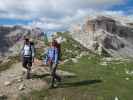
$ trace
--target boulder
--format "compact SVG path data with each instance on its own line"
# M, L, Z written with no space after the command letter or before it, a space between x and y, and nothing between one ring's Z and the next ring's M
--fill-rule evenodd
M78 60L76 58L72 58L72 62L77 63L78 63Z
M22 84L17 88L21 91L25 89L25 85L23 84Z
M107 62L101 62L100 65L105 66L109 65L108 64Z
M115 100L119 100L119 99L116 95Z
M8 86L12 84L12 82L8 81L7 81L3 83L5 84L3 85Z

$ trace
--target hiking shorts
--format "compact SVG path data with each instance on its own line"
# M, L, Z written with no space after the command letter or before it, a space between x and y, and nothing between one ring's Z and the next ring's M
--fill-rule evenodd
M23 67L26 68L33 66L32 65L32 57L23 57Z

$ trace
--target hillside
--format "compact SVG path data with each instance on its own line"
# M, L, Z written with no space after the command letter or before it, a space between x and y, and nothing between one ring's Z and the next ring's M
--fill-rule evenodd
M73 32L57 32L55 35L56 39L61 42L61 60L59 64L59 68L57 72L62 78L62 83L57 83L57 87L53 89L49 89L50 80L49 69L47 66L43 65L44 56L44 52L46 53L47 48L49 43L44 43L44 37L41 36L41 30L39 35L37 34L39 30L35 28L18 26L5 26L1 28L1 32L5 32L5 36L0 40L2 45L8 41L7 43L11 43L7 47L7 51L4 51L4 54L12 54L5 60L1 60L6 62L1 62L0 69L0 99L5 100L50 100L132 100L132 88L133 80L132 82L133 70L132 66L133 64L132 60L128 57L132 57L132 51L129 52L129 49L132 50L132 37L131 32L132 34L132 29L131 24L126 26L122 25L121 23L117 21L112 18L105 17L101 16L103 17L98 17L94 19L89 19L81 28L80 24ZM20 45L22 45L24 36L28 36L34 40L36 49L36 58L32 68L32 80L26 80L23 73L26 72L22 68L18 55L20 49ZM20 39L16 40L17 36ZM0 56L3 58L5 55ZM122 58L127 56L128 58ZM14 52L9 52L11 50ZM50 41L50 38L47 39ZM130 43L127 45L126 43ZM99 26L98 21L100 24Z
M128 59L118 58L104 57L93 53L81 45L81 44L74 40L68 32L64 32L66 33L58 33L59 39L61 36L63 41L64 40L66 41L62 42L62 62L59 66L59 69L70 73L74 73L74 76L62 75L62 81L57 87L57 88L52 89L48 89L44 88L40 90L34 90L27 95L23 94L21 95L20 99L23 100L30 100L28 99L37 100L87 100L132 100L132 83L133 85L132 76L132 67L133 63L132 60ZM49 79L50 81L49 77L45 76L40 79L46 81L46 83L50 84Z
M47 48L47 46L42 47L40 46L45 42L43 41L37 40L40 41L38 46L37 47L39 46L40 48L37 49L37 58L32 68L32 79L30 80L26 80L23 75L23 69L22 69L20 61L13 57L11 60L12 62L5 63L5 64L0 66L1 70L0 71L0 78L1 82L0 87L0 98L2 98L2 100L31 100L29 99L36 100L90 100L132 100L132 83L133 85L132 76L132 68L133 62L129 59L115 58L100 56L90 51L85 47L83 46L78 42L74 40L68 32L64 32L64 33L59 32L56 37L62 41L61 44L62 56L62 60L59 65L59 70L57 71L60 76L61 74L62 80L62 82L57 84L57 87L53 89L48 89L50 82L49 71L48 67L42 65L43 57L43 49Z
M133 57L133 28L131 22L132 21L125 20L119 17L119 19L114 17L108 16L96 16L93 18L94 17L89 17L85 20L84 24L79 26L75 27L71 33L72 37L77 41L79 42L87 48L96 53L98 53L101 55L105 53L105 52L109 55L107 56L120 57Z

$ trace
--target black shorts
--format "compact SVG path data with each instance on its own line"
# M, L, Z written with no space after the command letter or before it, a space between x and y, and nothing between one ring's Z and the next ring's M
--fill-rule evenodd
M32 65L32 57L23 57L23 67L25 68L33 66Z

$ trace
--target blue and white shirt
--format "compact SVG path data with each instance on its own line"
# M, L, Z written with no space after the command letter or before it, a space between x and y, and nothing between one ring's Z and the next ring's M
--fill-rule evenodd
M49 47L46 55L45 64L48 64L48 61L51 60L54 64L58 64L58 52L57 48L53 47L50 47L50 49Z

